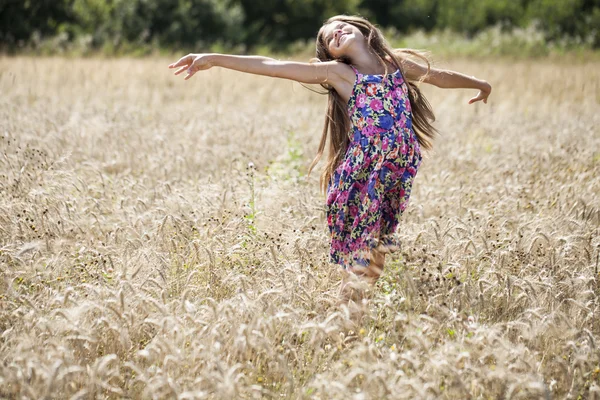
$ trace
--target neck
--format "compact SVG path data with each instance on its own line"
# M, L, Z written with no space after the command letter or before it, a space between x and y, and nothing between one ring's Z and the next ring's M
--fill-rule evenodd
M363 41L360 47L353 49L352 54L348 54L352 64L360 71L366 74L380 74L384 73L383 66L379 64L377 57Z

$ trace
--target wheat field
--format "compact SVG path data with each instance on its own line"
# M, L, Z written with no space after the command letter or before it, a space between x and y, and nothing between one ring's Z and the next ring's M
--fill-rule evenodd
M149 398L455 399L600 399L600 64L592 62L437 59L436 65L486 79L494 86L488 103L466 104L476 92L422 86L436 113L440 134L420 170L398 232L403 241L402 250L387 257L384 275L355 312L337 303L342 272L328 261L329 241L323 195L318 190L318 172L305 176L321 135L326 99L295 83L212 68L185 82L166 68L172 59L82 59L2 57L0 67L0 397L32 399Z

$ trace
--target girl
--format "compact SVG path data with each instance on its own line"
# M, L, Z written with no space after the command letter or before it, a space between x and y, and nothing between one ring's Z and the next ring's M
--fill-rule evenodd
M353 16L335 16L326 21L317 34L315 62L308 63L281 61L259 56L240 56L217 54L189 54L168 67L177 69L175 75L187 72L186 81L199 71L218 66L249 73L289 79L304 83L320 84L328 90L329 98L324 127L317 155L309 169L309 173L322 156L327 138L330 142L328 157L320 179L321 190L326 192L327 221L331 235L330 260L372 284L378 279L382 272L386 253L397 251L399 243L394 234L400 217L406 208L414 178L421 163L421 148L430 149L435 130L431 124L434 118L430 105L413 82L424 82L443 88L469 88L479 90L478 94L469 100L469 104L481 100L486 103L492 87L487 82L455 72L430 68L427 59L410 50L392 50L378 29L364 18ZM426 67L407 59L408 54L419 57L427 63Z

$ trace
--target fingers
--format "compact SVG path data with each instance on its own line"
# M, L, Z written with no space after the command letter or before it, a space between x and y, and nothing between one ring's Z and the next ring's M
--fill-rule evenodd
M184 57L177 62L169 65L169 68L180 68L175 71L174 75L179 75L187 70L187 74L183 80L189 80L196 72L210 68L211 66L207 61L200 56L191 54Z
M184 80L188 80L198 71L207 69L205 64L200 58L196 58L191 64L187 70L188 74L184 79Z
M481 92L476 96L474 97L469 100L468 104L471 104L475 102L483 100L484 103L487 104L487 95L485 95Z
M175 68L183 66L188 66L190 63L190 58L189 56L185 56L185 57L180 58L177 62L173 63L168 66L170 68Z
M182 73L183 72L188 69L185 65L184 67L182 67L174 73L174 75L178 75Z
M190 67L188 70L188 75L183 79L186 80L187 80L191 78L197 71L197 69Z
M193 62L190 63L186 61L187 62L182 63L183 59L178 62L170 65L169 64L169 68L177 68L175 67L179 66L181 67L173 74L175 75L179 75L182 73L187 71L187 76L183 79L186 80L192 77L198 70L198 69L194 64Z
M182 67L180 66L186 65L183 58L178 61L169 65L168 67L172 69L173 68Z

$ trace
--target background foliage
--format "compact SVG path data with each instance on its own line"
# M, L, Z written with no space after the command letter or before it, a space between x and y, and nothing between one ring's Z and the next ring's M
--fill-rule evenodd
M128 52L141 49L190 47L197 51L224 48L245 52L263 46L278 50L286 49L295 43L312 39L322 22L329 16L341 13L362 14L383 27L404 34L420 30L427 32L447 31L472 37L493 27L505 33L534 26L541 34L544 42L564 42L598 49L600 44L600 0L410 0L146 0L1 0L0 5L0 45L6 51L40 47L40 43L51 41L53 50L75 46L88 50L101 50L109 52Z

